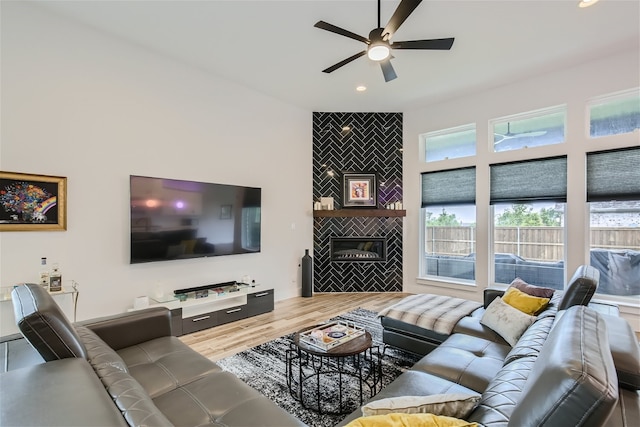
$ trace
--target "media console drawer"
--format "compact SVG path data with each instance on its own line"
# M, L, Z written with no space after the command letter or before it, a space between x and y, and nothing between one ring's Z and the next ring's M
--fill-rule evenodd
M247 304L238 306L224 309L216 312L217 318L217 324L220 325L249 317L248 316Z
M247 301L248 315L249 317L269 312L274 310L274 289L267 289L263 291L258 291L247 295Z
M213 327L218 324L218 312L212 312L182 319L182 334L186 334Z

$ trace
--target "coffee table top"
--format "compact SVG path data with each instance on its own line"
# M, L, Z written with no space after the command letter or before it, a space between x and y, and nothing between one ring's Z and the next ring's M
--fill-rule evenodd
M369 332L367 331L362 335L355 338L347 342L332 348L326 351L300 340L300 333L323 325L316 325L297 332L294 335L294 344L299 348L307 353L319 356L340 357L344 357L358 354L363 352L372 346L372 338Z

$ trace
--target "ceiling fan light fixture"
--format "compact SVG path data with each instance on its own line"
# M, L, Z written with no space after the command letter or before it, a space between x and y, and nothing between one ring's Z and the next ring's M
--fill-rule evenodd
M367 51L367 55L371 60L376 61L381 61L387 59L390 55L390 48L386 44L381 42L382 43L378 43L370 45Z

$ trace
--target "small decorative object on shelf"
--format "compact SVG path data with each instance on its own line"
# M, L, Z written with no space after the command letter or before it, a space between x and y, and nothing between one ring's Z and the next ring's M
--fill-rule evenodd
M403 209L403 205L401 201L397 201L387 205L386 208L392 210L401 210Z
M197 299L201 298L205 298L209 296L209 291L207 290L198 290L200 291L195 291L195 298Z
M320 200L321 206L321 210L333 210L334 208L334 201L333 197L321 197Z
M58 292L62 291L62 275L60 271L58 263L54 263L52 271L49 276L49 292Z
M46 289L50 288L49 287L49 270L47 266L47 259L46 257L42 257L40 263L39 284L45 288Z

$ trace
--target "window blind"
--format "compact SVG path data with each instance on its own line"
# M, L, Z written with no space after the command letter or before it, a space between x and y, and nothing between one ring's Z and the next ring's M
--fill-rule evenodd
M587 153L587 202L619 200L640 200L640 148L635 148L602 151Z
M464 168L433 172L422 173L421 177L422 181L422 207L432 206L449 205L475 204L476 198L476 174L475 167Z
M566 156L490 165L490 203L523 203L543 200L561 202L566 202L567 184L567 162Z

